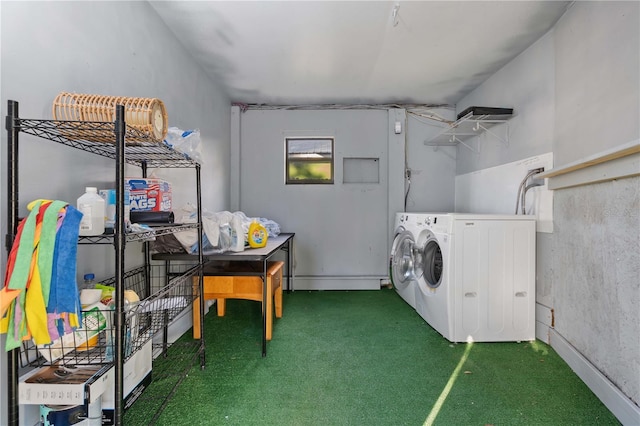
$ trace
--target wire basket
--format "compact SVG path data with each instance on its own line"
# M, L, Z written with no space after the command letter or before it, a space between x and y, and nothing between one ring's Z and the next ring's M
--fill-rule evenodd
M148 267L139 267L125 273L124 277L124 288L136 291L142 301L130 310L125 305L124 328L124 356L128 358L143 347L145 343L151 339L187 309L191 307L194 300L198 296L198 288L193 286L192 276L198 272L198 267L186 263L176 268L172 265L171 271L167 271L164 265L152 265ZM82 326L70 333L66 334L49 345L35 345L32 340L23 342L20 354L20 367L37 367L49 365L63 365L67 366L105 364L111 363L114 359L116 334L114 324L115 312L106 306L99 308L84 310ZM114 284L115 278L100 281L106 285Z
M135 129L137 132L127 134L126 143L149 142L161 142L166 137L168 126L168 118L164 104L161 100L154 98L142 98L110 96L62 92L54 99L52 110L54 120L59 120L85 122L115 122L116 105L123 105L125 109L125 121L128 127ZM103 135L92 134L92 140L102 142L113 143L115 139L114 133L106 130ZM64 131L67 138L83 139L87 137L79 129L74 135L74 129Z

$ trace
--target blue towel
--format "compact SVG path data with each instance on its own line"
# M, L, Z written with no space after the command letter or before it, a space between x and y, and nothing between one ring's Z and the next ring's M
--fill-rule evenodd
M65 215L56 237L51 277L51 282L49 298L49 302L47 306L47 312L60 314L64 312L81 314L81 308L76 280L77 262L77 247L80 222L82 217L82 213L72 206L67 204ZM81 323L81 316L77 318Z

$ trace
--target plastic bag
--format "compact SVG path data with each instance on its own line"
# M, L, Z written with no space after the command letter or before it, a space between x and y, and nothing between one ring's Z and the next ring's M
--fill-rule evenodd
M202 157L199 149L200 141L201 141L199 129L190 130L184 131L176 127L169 127L167 133L164 143L170 147L186 155L190 158L199 163L202 164Z
M266 218L258 217L252 217L254 218L247 217L245 213L241 211L238 211L233 214L241 218L242 222L243 231L246 236L248 233L251 222L256 221L266 228L269 237L277 237L280 233L280 228L279 224L272 220Z
M150 249L152 253L185 253L185 249L175 236L176 235L171 234L165 235L157 236L155 240L150 243Z
M280 234L280 226L275 222L265 218L250 218L240 211L232 213L228 211L213 213L203 209L202 217L203 225L203 254L221 253L228 251L243 251L248 241L247 237L250 223L256 220L267 229L269 237L274 237ZM188 253L194 254L198 252L198 244L197 231L193 229L174 233L175 237ZM174 213L176 223L195 223L197 219L197 209L193 204L188 204Z
M233 216L235 215L227 211L213 213L203 209L202 215L203 227L203 253L209 254L214 253L220 253L228 251L242 251L244 248L244 236L241 231L241 221ZM188 253L194 254L198 252L198 239L197 230L196 229L181 231L174 234L176 238ZM175 220L179 223L195 223L197 220L197 208L190 203L178 210ZM238 237L242 239L239 242Z
M189 229L187 230L174 233L175 238L176 238L188 253L192 253L192 247L197 244L198 238L197 229ZM184 224L189 223L196 223L197 220L196 209L192 204L188 204L174 212L175 222Z

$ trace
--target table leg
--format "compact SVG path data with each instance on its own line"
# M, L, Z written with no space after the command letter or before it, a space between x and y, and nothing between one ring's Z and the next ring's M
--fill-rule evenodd
M200 299L200 295L194 299L192 308L193 330L193 339L201 339L201 318L200 314L201 314L199 307Z
M293 237L288 242L287 265L287 292L289 293L294 290L293 262L293 253L294 249L293 244Z
M263 283L263 289L262 293L263 297L263 307L262 311L263 319L262 342L262 356L266 358L266 341L267 319L267 313L266 311L268 294L267 293L268 288L267 287L267 267L268 263L266 257L263 261L263 273L262 277Z

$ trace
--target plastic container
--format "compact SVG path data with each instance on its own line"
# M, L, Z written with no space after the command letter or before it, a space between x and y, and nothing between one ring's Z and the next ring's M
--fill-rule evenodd
M101 301L102 290L96 288L95 275L92 273L88 273L84 275L84 281L81 287L80 294L80 303L83 308Z
M268 234L266 228L257 221L253 221L249 226L248 237L249 246L253 248L259 248L263 247L267 244Z
M231 251L240 252L244 250L245 245L245 241L244 232L242 226L242 221L237 215L233 215L233 217L231 220L231 234L232 240Z
M105 228L108 233L112 232L116 222L117 203L116 196L116 189L101 189L97 192L105 201ZM125 229L130 229L130 211L129 190L125 188L124 195L124 211Z
M83 215L80 225L79 236L95 236L104 234L105 230L105 201L98 193L96 187L86 187L85 192L77 201L77 208Z
M138 317L137 308L140 302L140 299L136 292L132 290L125 290L124 295L124 302L127 319L127 323L125 335L125 355L130 355L133 350L137 340L139 331Z
M88 273L83 276L84 281L82 287L82 289L91 289L95 288L95 283L96 285L95 279L95 275L92 273Z

